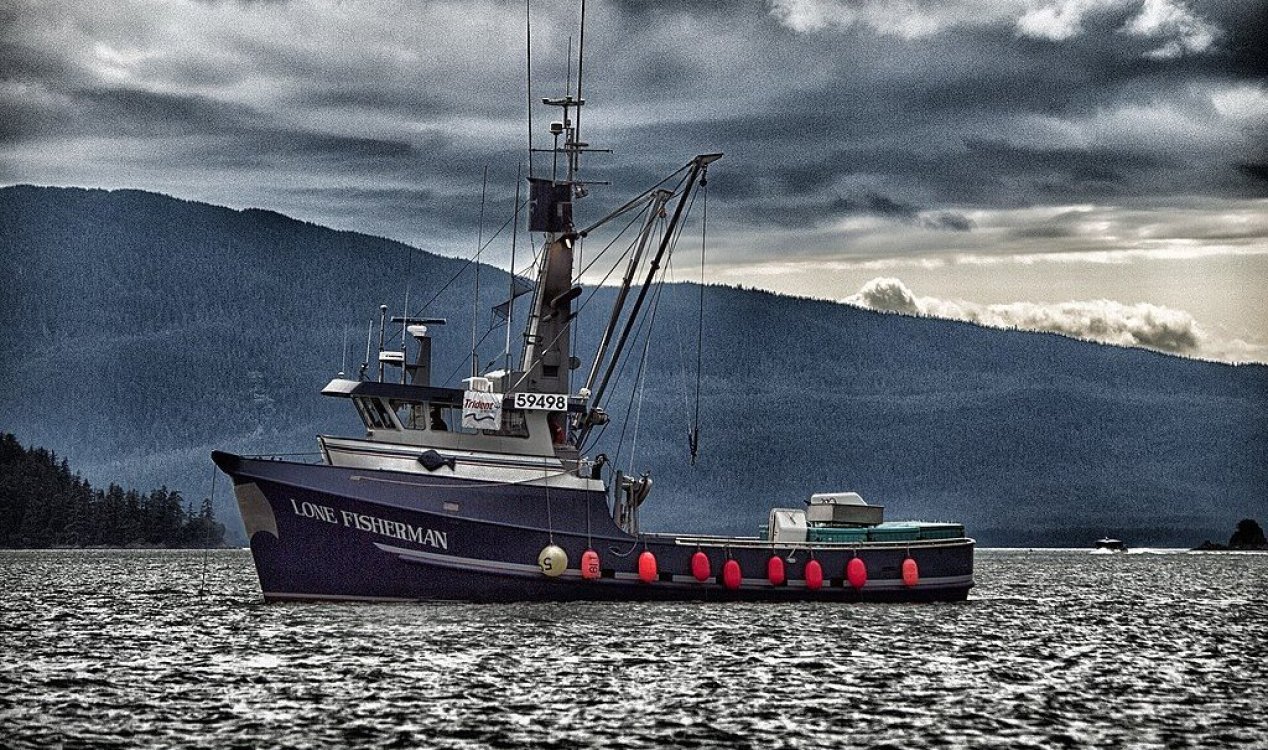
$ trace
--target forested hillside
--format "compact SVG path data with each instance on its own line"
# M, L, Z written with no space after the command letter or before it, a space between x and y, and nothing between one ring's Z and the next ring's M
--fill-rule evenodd
M202 500L196 512L192 502L187 503L180 492L161 487L145 493L111 484L105 489L95 489L71 469L68 461L40 447L24 448L13 434L0 434L0 548L99 547L149 546L175 548L203 548L224 546L225 526L215 520L209 497Z
M856 489L892 516L963 520L984 544L1082 545L1108 532L1138 544L1191 544L1195 539L1223 536L1236 520L1268 511L1268 368L1200 362L1046 335L986 329L963 323L888 315L830 303L720 287L705 289L701 456L689 466L686 434L694 404L699 286L671 283L660 293L641 409L624 421L635 360L608 406L615 419L599 448L613 455L625 424L621 469L650 469L657 484L644 514L645 526L682 530L754 532L770 505L796 506L813 491ZM72 459L88 479L149 487L167 485L199 498L210 491L209 451L313 452L315 433L357 431L346 404L316 394L344 363L353 371L364 356L366 325L383 302L398 313L409 266L412 300L431 301L424 314L449 318L436 333L435 379L454 386L469 368L471 274L462 261L428 255L384 239L326 229L263 211L235 211L148 193L19 186L0 190L0 375L0 426ZM582 296L578 353L585 361L610 304L610 290ZM483 269L480 331L493 322L490 308L505 298L506 274ZM502 349L499 331L480 350L486 363Z

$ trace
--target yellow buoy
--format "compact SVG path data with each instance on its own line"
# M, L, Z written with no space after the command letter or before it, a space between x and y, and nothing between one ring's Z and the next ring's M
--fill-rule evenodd
M538 563L542 572L549 577L558 577L566 570L568 563L567 553L558 546L552 544L543 548L538 557Z

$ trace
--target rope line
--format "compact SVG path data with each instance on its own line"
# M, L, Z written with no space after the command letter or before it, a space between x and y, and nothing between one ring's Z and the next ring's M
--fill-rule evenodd
M703 333L705 270L705 258L707 231L708 186L707 170L701 181L701 190L703 194L702 205L701 256L700 274L696 364L695 399L693 420L689 435L690 463L694 467L698 455L700 431L700 414L702 371Z

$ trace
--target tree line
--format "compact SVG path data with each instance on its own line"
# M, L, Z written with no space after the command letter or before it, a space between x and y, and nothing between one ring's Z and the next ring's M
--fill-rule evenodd
M225 527L215 519L210 498L204 498L197 510L179 492L162 487L145 493L111 483L107 489L95 489L70 468L68 461L41 447L24 448L13 434L0 435L0 548L93 547L132 547L139 546L184 548L223 547Z

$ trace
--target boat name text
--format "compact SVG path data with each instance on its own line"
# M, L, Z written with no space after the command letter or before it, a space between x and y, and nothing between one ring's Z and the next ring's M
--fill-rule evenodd
M298 502L293 497L290 500L294 513L300 517L311 518L328 523L337 524L367 532L444 550L448 549L447 532L415 526L402 522L389 520L361 513L344 510L340 510L306 501Z

